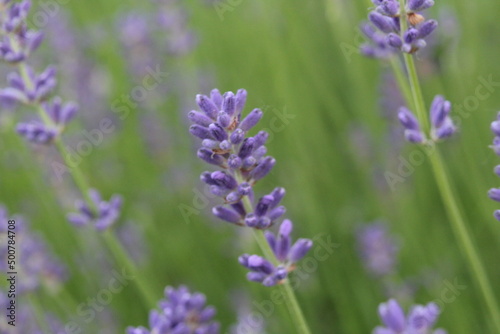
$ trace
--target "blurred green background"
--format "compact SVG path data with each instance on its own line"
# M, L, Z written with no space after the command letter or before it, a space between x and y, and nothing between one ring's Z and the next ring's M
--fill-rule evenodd
M295 224L295 237L329 236L338 247L299 287L297 294L313 333L369 333L378 323L377 306L388 299L381 282L369 275L363 267L356 247L356 231L362 225L380 219L386 221L400 245L397 280L411 280L416 292L404 305L440 300L447 283L457 281L467 287L446 305L437 325L453 333L489 333L487 310L460 251L462 246L455 241L426 157L394 190L387 185L384 172L398 173L402 161L419 149L402 141L394 110L381 100L398 98L383 96L390 67L376 60L365 59L355 51L362 40L358 32L358 23L365 19L371 5L369 1L226 0L224 13L209 1L182 1L198 44L184 56L156 55L170 76L165 84L168 89L156 112L165 137L154 150L149 149L144 128L140 128L141 104L123 121L116 119L116 130L80 164L91 185L108 197L115 192L124 195L125 204L120 225L131 220L143 233L144 241L135 241L147 250L139 262L142 274L154 285L160 300L164 286L184 284L207 295L208 303L216 307L225 332L236 320L235 298L239 290L248 293L248 303L263 303L271 290L245 280L245 270L235 261L239 255L256 249L247 233L214 219L206 203L186 220L181 209L193 205L196 189L203 190L198 175L208 168L195 158L197 143L189 134L185 114L193 107L195 93L207 94L214 86L224 91L246 88L249 94L246 112L258 106L266 112L258 128L274 128L267 151L279 161L271 175L257 185L258 195L268 193L276 186L285 186L287 215ZM441 145L461 207L499 298L500 267L498 263L500 224L491 216L496 206L486 195L488 189L500 185L492 170L499 161L488 147L493 139L488 127L500 107L499 85L493 86L489 96L473 102L483 77L500 83L500 67L496 66L500 49L497 16L500 6L498 1L450 1L437 3L426 15L443 21L435 43L416 57L427 106L435 94L443 94L456 106L464 106L458 135ZM68 174L63 183L54 181L48 156L51 150L30 147L14 134L12 121L1 125L0 198L11 212L22 213L48 242L53 252L65 262L71 273L65 288L77 305L98 293L116 265L111 262L100 268L94 262L106 253L94 231L74 229L64 218L77 197ZM116 18L127 11L154 12L156 4L136 1L70 1L61 8L69 13L73 26L102 35L103 41L88 46L86 55L110 75L109 109L91 110L81 105L82 118L112 116L111 103L134 87L123 52L116 37ZM117 333L129 325L147 325L147 310L143 308L131 284L114 297L109 307L118 324ZM293 333L284 305L266 319L266 333ZM44 306L65 321L77 314L57 296L43 293ZM68 136L76 136L86 124L82 119L69 129ZM93 323L83 333L101 333ZM50 56L43 62L59 64Z

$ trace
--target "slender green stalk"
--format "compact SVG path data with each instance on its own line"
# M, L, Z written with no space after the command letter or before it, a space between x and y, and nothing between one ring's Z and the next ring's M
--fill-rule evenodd
M286 279L280 284L280 288L292 320L298 333L307 334L312 334L309 328L297 299L288 279ZM276 258L266 239L262 230L252 229L254 237L265 257L275 265L277 264ZM243 204L247 212L253 211L252 205L248 196L243 196ZM238 183L243 182L243 178L240 172L236 172L235 176Z
M451 222L452 229L456 238L463 247L461 247L463 254L469 263L470 270L482 294L485 301L497 333L500 333L500 309L497 302L485 269L475 245L467 228L466 223L460 210L460 206L448 177L445 164L442 158L438 146L434 145L432 154L430 154L430 158L434 176L444 203L446 212ZM426 116L425 105L418 78L413 56L411 55L405 55L405 61L409 76L409 83L416 108L417 115L419 115L419 121L429 129L429 121ZM400 83L404 91L404 83Z
M122 264L128 272L134 278L132 279L136 281L136 285L145 303L149 309L155 308L158 299L157 295L145 279L145 276L141 274L133 262L130 257L123 248L121 244L117 239L115 235L112 231L108 230L101 233L106 243L112 252L117 262Z
M397 56L390 57L390 64L396 79L404 98L407 103L410 109L413 104L413 98L412 92L407 82L407 78L403 70L404 64L401 64L401 62Z
M136 279L136 283L148 308L155 308L157 298L147 282L143 280L143 276L140 275L135 265L130 259L123 247L114 234L108 230L104 232L103 238L108 248L113 254L118 263L124 266ZM89 193L90 187L78 166L73 166L69 159L68 153L61 138L57 137L54 141L56 147L69 169L71 175L76 185L88 206L92 211L97 212L98 209L90 197ZM19 71L27 88L33 89L33 83L29 77L26 64L21 62L18 66ZM50 126L54 125L52 121L48 116L40 104L32 104L45 125Z

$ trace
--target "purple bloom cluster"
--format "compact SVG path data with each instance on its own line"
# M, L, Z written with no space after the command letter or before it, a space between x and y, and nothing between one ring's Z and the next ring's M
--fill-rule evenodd
M451 111L451 103L442 96L438 94L434 99L431 106L430 111L431 129L430 138L434 141L445 139L453 135L457 130L450 116L449 115ZM405 130L405 137L409 142L416 143L424 143L428 141L426 135L422 130L418 120L414 114L407 107L401 107L398 113L398 117Z
M0 46L0 59L12 64L23 61L34 51L39 47L43 38L43 34L39 32L27 29L26 18L31 7L31 1L14 2L14 3L4 1L1 5L3 14L0 20L0 31L1 35Z
M391 274L394 270L397 261L396 257L398 248L394 239L389 235L386 224L380 223L374 223L360 229L357 234L357 239L359 250L365 266L368 271L375 276L379 277Z
M379 315L385 327L376 327L373 332L373 334L446 334L446 330L441 329L432 330L438 318L440 312L439 308L436 304L432 303L427 304L426 306L418 305L413 306L406 317L403 310L396 300L392 299L385 303L380 304L378 311L379 311Z
M89 192L89 196L93 203L93 207L89 207L89 205L83 201L77 201L76 206L78 213L72 213L68 214L67 219L76 226L84 226L92 223L98 231L104 231L115 223L119 217L122 203L122 199L120 195L113 195L109 202L103 201L99 192L92 188Z
M215 308L206 305L206 297L200 293L191 293L185 286L181 286L177 289L168 286L165 290L165 299L159 302L160 311L156 310L150 311L149 320L149 325L150 329L143 327L127 327L127 334L155 334L160 333L171 334L218 334L220 330L220 325L212 320L216 313Z
M496 120L491 123L491 130L495 136L491 147L498 156L500 156L500 111L497 116ZM491 199L495 201L500 202L500 188L493 188L489 190L488 194ZM494 169L495 174L500 177L500 165L497 165ZM500 210L496 210L494 213L495 218L500 221Z
M17 127L17 132L29 141L39 144L49 144L62 132L65 126L75 115L77 108L72 102L63 106L60 98L54 98L52 102L46 102L50 97L57 84L55 68L50 66L39 74L26 64L28 57L42 42L42 33L28 30L26 20L31 4L29 0L19 2L7 2L1 7L2 15L0 15L0 33L3 39L0 45L0 59L10 63L18 65L18 71L10 73L7 78L9 87L0 90L0 100L3 104L10 105L14 103L33 105L39 109L43 122L27 123L20 123Z
M295 267L295 263L302 259L312 247L312 241L308 239L299 239L293 245L290 237L293 227L292 221L285 219L281 225L277 236L267 230L265 235L268 243L273 251L275 257L279 264L275 265L268 260L260 256L245 254L239 258L239 263L252 271L247 274L248 280L261 283L265 286L273 286L278 284L288 276L288 272L293 271Z
M215 88L209 96L197 95L196 101L201 111L191 111L188 115L189 120L194 123L190 128L190 133L202 140L201 147L197 152L198 157L209 164L219 166L222 170L211 172L206 171L201 174L201 180L209 186L211 192L224 200L225 205L215 206L212 210L213 214L222 220L240 226L245 226L256 229L269 229L287 211L280 203L286 192L283 188L277 188L255 201L253 189L254 184L268 174L277 162L273 157L266 155L267 151L265 144L269 136L267 132L261 131L253 136L248 136L248 132L259 122L263 115L261 109L254 109L246 117L242 117L242 111L246 102L247 94L246 90L240 89L237 93L227 92L223 95ZM275 284L286 277L289 266L275 268L270 259L266 260L257 256L243 255L239 262L256 273L250 273L251 280L256 280L269 285ZM290 242L289 235L292 229L292 222L286 221L282 224L280 235L276 240L282 240L284 245ZM303 246L303 256L312 245L312 241L303 239L298 243ZM286 262L290 260L282 257L282 250L275 249L276 262ZM245 201L251 204L251 211L244 205ZM273 247L270 236L267 241ZM294 262L299 259L293 256ZM292 247L295 253L297 249Z
M16 221L16 228L14 232L16 233L16 246L20 257L17 262L16 268L18 273L17 291L21 294L32 292L42 286L51 289L57 289L67 278L66 270L62 263L50 253L43 239L28 229L27 225L21 216L10 218L6 209L0 205L0 219L2 227L0 231L0 260L0 271L5 272L9 272L7 257L8 257L7 246L8 241L7 234L7 220L12 219Z
M368 15L370 23L363 23L361 30L370 42L361 46L361 52L367 56L377 58L386 58L399 51L412 54L426 46L425 38L431 34L437 27L437 21L433 20L427 20L418 12L420 12L434 5L434 1L430 0L408 0L406 8L401 8L399 0L372 0L376 8ZM408 29L402 33L401 28L401 19L407 20L408 24Z

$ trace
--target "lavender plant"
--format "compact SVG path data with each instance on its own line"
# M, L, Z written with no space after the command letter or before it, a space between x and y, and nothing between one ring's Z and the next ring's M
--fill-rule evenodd
M150 311L149 320L149 329L142 327L128 327L126 333L129 334L148 334L165 333L188 334L217 334L221 331L218 323L213 321L216 311L214 307L206 306L206 297L200 293L191 293L185 286L181 286L177 289L170 287L165 288L165 298L159 302L160 311L154 310Z
M426 145L432 149L432 153L429 157L437 184L456 238L461 244L461 248L484 299L487 306L496 331L500 331L500 309L495 299L491 285L471 235L468 231L467 225L460 210L460 206L448 176L437 142L450 136L457 131L450 117L451 103L439 95L435 97L430 109L429 118L427 114L414 59L416 53L426 45L425 40L437 27L437 22L433 20L427 20L420 12L435 5L433 0L410 0L406 1L390 0L371 0L376 7L369 15L370 25L363 25L362 30L373 43L361 46L361 52L369 57L388 59L391 63L400 87L408 105L400 109L398 116L405 129L405 136L408 141L421 145ZM405 75L401 65L401 54L402 54L407 75ZM415 109L416 115L411 112L411 108Z
M432 330L438 318L440 311L438 306L434 303L430 303L424 306L420 305L416 305L411 308L407 316L406 317L403 310L396 300L392 299L385 303L380 304L378 311L381 319L385 326L386 327L376 327L373 332L373 334L409 334L413 333L426 334L446 334L447 332L442 329Z
M246 102L247 92L242 88L235 93L226 91L223 95L215 88L209 96L197 94L196 101L201 111L192 111L187 115L193 124L189 130L191 134L202 140L201 147L197 153L198 157L210 165L214 165L222 169L214 172L202 172L200 179L208 185L213 194L223 199L225 205L215 206L211 212L220 219L235 225L252 229L264 256L244 254L238 259L241 264L250 270L247 276L249 280L259 282L266 286L281 285L289 310L299 332L308 333L309 329L287 279L288 274L295 269L294 264L306 255L312 246L312 241L308 239L299 239L292 247L290 235L294 225L287 219L280 225L278 236L266 231L265 235L262 231L271 228L285 212L285 208L279 205L286 192L283 188L278 188L256 200L254 194L253 188L256 183L270 173L276 162L274 158L266 155L267 151L265 144L269 135L264 131L260 131L254 136L248 136L248 132L263 118L263 112L259 109L252 110L247 116L243 117L242 112Z
M71 102L65 104L60 97L51 97L57 84L55 67L50 66L39 75L29 66L28 61L31 54L40 46L43 37L42 33L28 28L26 20L32 4L29 0L18 2L1 2L0 7L0 34L2 39L0 45L0 59L16 68L8 77L9 87L0 90L0 99L7 103L23 104L36 110L39 118L31 123L20 123L17 127L17 132L29 141L39 145L54 145L58 150L66 165L73 166L69 170L84 200L76 203L79 214L69 214L68 219L73 223L80 226L93 222L97 230L102 231L109 230L119 217L121 205L121 196L115 195L109 203L101 200L99 193L89 187L85 178L80 169L69 161L69 155L62 139L62 135L68 124L74 117L78 108L75 103ZM103 233L103 239L118 261L130 271L138 276L138 287L146 303L152 306L155 299L149 283L144 281L138 273L132 261L112 232Z

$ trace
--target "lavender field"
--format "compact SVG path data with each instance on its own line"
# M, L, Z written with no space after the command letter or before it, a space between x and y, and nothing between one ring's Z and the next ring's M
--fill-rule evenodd
M497 1L369 0L268 1L262 0L105 0L0 0L0 334L313 334L500 334L500 67L496 65L500 51Z

